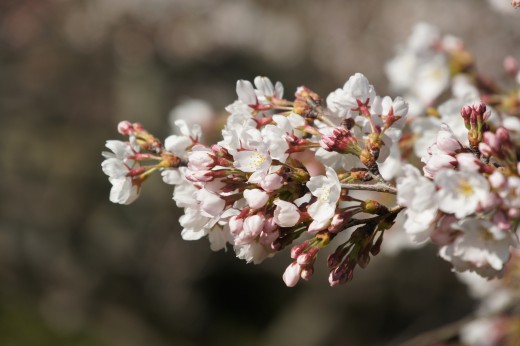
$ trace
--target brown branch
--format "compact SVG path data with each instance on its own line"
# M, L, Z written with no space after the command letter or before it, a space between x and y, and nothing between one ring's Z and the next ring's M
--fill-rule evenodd
M372 184L358 184L344 183L346 184L341 184L341 187L344 188L351 190L362 190L380 192L384 193L397 194L397 189L394 187L384 184L380 183Z

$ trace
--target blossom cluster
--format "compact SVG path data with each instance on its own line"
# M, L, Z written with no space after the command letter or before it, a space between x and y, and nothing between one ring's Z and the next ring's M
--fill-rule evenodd
M183 240L196 240L207 237L213 251L233 249L238 258L257 264L289 247L291 260L282 276L286 286L295 286L300 279L308 280L313 274L317 256L334 243L335 249L328 252L329 285L335 286L351 281L356 267L364 268L381 250L383 239L397 231L387 232L397 221L398 214L403 212L406 217L403 227L412 240L419 242L430 240L439 246L439 254L459 272L470 271L487 278L502 276L514 248L518 247L517 230L520 220L520 166L518 162L520 134L520 96L518 85L511 91L503 91L481 78L461 40L450 36L441 37L436 28L421 23L387 68L391 84L406 97L381 96L363 74L357 73L325 98L304 86L297 88L293 97L285 97L283 85L259 76L252 81L239 80L236 85L237 99L226 108L228 115L220 141L211 145L204 142L202 128L183 119L182 111L175 111L174 133L162 142L137 123L121 122L117 129L128 141L108 141L102 168L112 184L110 199L113 203L130 204L138 197L142 184L153 172L159 171L165 184L173 185L173 200L184 212L180 219ZM514 80L520 80L517 61L509 56L504 66ZM435 107L451 84L453 95ZM200 106L183 108L187 112L201 110ZM395 201L385 198L396 194Z
M398 203L408 207L405 212L408 217L403 227L416 241L423 241L429 238L440 247L440 256L451 262L457 271L474 271L484 277L495 277L501 273L510 257L510 248L519 245L515 231L520 221L520 178L518 174L520 166L517 160L515 148L507 130L500 126L495 132L478 130L475 139L472 131L467 131L473 145L465 146L457 139L448 125L443 124L436 138L436 142L429 147L428 152L422 159L425 164L422 173L412 165L405 165L403 176L398 178ZM462 110L462 117L483 118L488 114L483 102L471 107L466 105Z

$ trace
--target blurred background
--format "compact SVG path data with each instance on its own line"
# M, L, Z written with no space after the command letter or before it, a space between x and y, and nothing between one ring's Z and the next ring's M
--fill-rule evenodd
M472 311L475 303L432 248L405 250L393 255L379 255L366 270L357 270L355 280L345 287L329 288L323 256L312 281L288 290L280 277L290 260L287 252L256 267L235 258L232 251L211 253L206 239L196 242L181 241L178 211L171 200L172 189L155 177L146 183L140 199L129 207L111 204L108 200L110 185L100 168L106 139L120 139L115 126L121 120L138 121L161 139L170 134L168 115L171 109L186 99L199 98L208 101L218 112L235 99L235 81L264 75L283 82L288 96L300 85L306 85L324 97L357 71L365 74L381 94L391 94L384 73L384 63L394 55L396 45L405 40L416 22L425 21L461 38L475 55L479 69L491 77L502 78L502 60L507 53L520 58L520 12L511 11L509 0L428 0L287 1L261 0L1 0L0 11L0 346L44 345L65 346L216 345L396 345L420 333L460 319Z

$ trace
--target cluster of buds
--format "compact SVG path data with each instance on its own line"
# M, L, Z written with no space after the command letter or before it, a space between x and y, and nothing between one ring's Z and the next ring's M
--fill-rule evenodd
M292 260L282 276L288 287L312 277L317 256L339 239L345 240L328 256L329 284L333 286L350 282L357 266L364 268L381 249L384 235L394 224L398 214L405 209L405 229L417 243L429 239L440 246L440 255L452 263L456 271L473 271L488 278L502 275L512 249L518 245L516 231L520 222L520 182L518 156L518 137L512 120L502 126L491 123L492 108L481 101L459 105L459 99L449 100L430 113L442 118L431 117L407 119L409 104L400 97L380 97L365 76L356 72L344 85L323 98L306 87L298 87L293 100L285 98L281 82L274 84L266 77L256 77L253 83L241 79L236 86L237 100L225 109L230 113L218 144L207 145L201 140L201 128L176 119L177 134L169 136L163 144L140 125L122 121L117 129L128 141L108 141L107 146L112 152L104 154L103 169L113 186L109 199L116 203L129 204L137 198L143 182L154 172L160 171L164 182L174 186L173 198L177 206L185 210L180 222L183 240L197 240L207 236L212 250L226 250L231 246L239 258L257 264L290 246ZM462 46L456 39L441 38L428 27L422 27L419 34L408 43L415 54L433 63L438 51L461 58ZM418 137L403 131L429 127L420 140L429 144L423 159L423 172L411 165L405 165L401 149L404 143ZM397 195L397 205L387 206L360 190ZM467 71L472 63L470 58L462 70ZM422 45L420 37L427 37L428 45ZM484 94L484 100L501 99ZM478 90L466 85L462 90ZM428 133L432 128L436 132L431 138Z
M105 158L102 164L102 168L105 174L109 176L109 180L113 186L110 193L110 199L113 203L126 204L132 203L139 195L142 183L156 170L167 168L176 168L183 164L182 160L176 156L165 150L160 141L144 129L141 124L124 121L118 125L119 133L130 138L126 142L115 140L107 140L106 147L112 151L101 153Z
M346 84L328 97L327 104L315 93L304 87L297 88L294 101L283 99L283 87L279 82L274 85L266 77L257 77L253 83L241 80L237 82L237 100L226 108L230 115L222 133L223 139L215 145L202 144L200 127L189 127L182 119L175 122L180 134L167 137L163 144L139 125L122 122L119 126L121 133L129 137L129 142L117 144L128 149L114 149L114 154L103 154L108 158L102 165L111 182L115 177L112 160L126 161L124 176L132 186L140 188L141 184L151 172L159 170L165 182L175 186L173 196L177 206L184 209L184 215L180 219L182 239L195 240L207 236L214 251L224 249L231 245L238 257L250 262L258 263L291 245L293 261L282 276L288 286L294 286L300 277L306 280L312 276L317 255L338 234L352 227L360 227L354 235L364 233L367 228L378 229L382 241L383 225L398 213L397 209L391 210L375 201L361 200L351 196L351 190L368 190L395 193L395 188L379 174L378 165L383 164L390 148L395 149L405 121L407 105L402 99L376 96L374 88L362 74L356 74L349 79ZM375 254L376 250L366 250L371 238L352 236L348 246L363 249L357 262L364 266L369 263L364 254L368 251ZM130 203L138 196L126 187L125 192L133 197L111 199L115 202ZM355 218L363 213L376 216L372 218ZM357 160L350 168L340 162ZM326 164L331 156L337 161L336 165ZM301 238L305 238L301 244L293 245ZM331 272L338 273L338 267L331 268ZM335 280L330 283L335 286L339 281Z
M482 102L480 102L472 106L467 105L463 107L461 111L461 115L464 120L464 124L468 132L468 138L470 147L473 151L477 151L480 142L482 142L483 137L483 133L488 130L487 126L486 121L489 117L490 113L487 109L486 105Z
M512 249L518 246L516 230L520 221L518 209L520 201L520 178L518 174L519 165L515 147L507 130L502 126L491 132L487 123L488 113L483 102L471 106L464 106L460 112L468 130L469 146L463 145L456 137L447 124L442 125L435 142L428 150L428 154L423 159L424 165L424 177L411 165L407 166L403 177L398 179L398 202L407 207L405 229L418 241L429 239L440 246L440 256L452 263L457 271L473 271L484 277L490 278L502 275Z

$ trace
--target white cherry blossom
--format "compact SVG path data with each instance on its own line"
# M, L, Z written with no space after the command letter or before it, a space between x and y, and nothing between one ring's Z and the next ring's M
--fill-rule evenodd
M452 243L440 249L440 256L453 263L454 267L457 271L474 271L485 277L493 277L499 275L505 264L510 259L510 248L517 245L517 241L516 236L509 232L501 230L498 226L488 221L474 218L466 218L451 226L460 231L460 235Z
M278 199L273 203L277 206L274 212L274 222L281 227L291 227L295 226L298 222L300 218L300 213L297 207L292 203Z
M433 222L435 221L438 211L438 205L436 195L436 188L432 181L422 176L419 170L411 165L408 164L403 167L404 175L397 179L397 190L398 188L397 200L399 204L408 207L405 211L407 218L404 224L405 231L410 235L413 241L420 242L427 240L433 230Z
M309 206L307 210L309 214L320 228L325 226L325 223L329 221L333 217L341 191L341 185L334 169L328 167L326 170L326 176L317 176L311 177L309 181L306 185L313 196L317 197L317 200Z
M374 87L369 82L367 78L362 73L356 73L355 75L351 76L345 84L342 89L338 89L327 96L327 104L330 110L339 118L350 117L354 116L352 109L358 107L357 99L358 100L365 103L368 99L371 103L376 96Z
M244 197L251 208L256 209L262 208L267 202L269 199L269 194L262 190L258 189L248 189L243 192Z
M450 169L442 169L435 175L435 183L438 187L437 196L439 203L439 209L444 212L454 214L459 219L475 213L479 204L487 199L490 189L488 181L481 175L476 172L466 171L457 171Z

